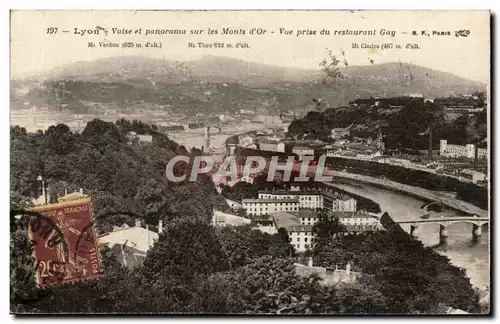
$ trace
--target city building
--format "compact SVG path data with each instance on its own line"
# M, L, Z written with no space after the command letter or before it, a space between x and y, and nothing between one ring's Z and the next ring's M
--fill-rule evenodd
M357 201L354 199L350 197L341 197L334 199L332 202L332 208L327 208L330 206L326 206L325 209L328 209L332 211L349 212L353 212L357 210Z
M330 212L328 215L332 217L338 217L340 222L345 225L348 232L355 232L372 231L380 229L380 223L378 218L368 213L360 212ZM299 211L299 220L301 225L315 225L319 220L318 213L313 211Z
M297 211L283 211L269 214L273 221L276 231L283 227L289 234L290 242L298 252L303 252L310 248L314 238L313 231L313 227L319 220L319 213L313 209L301 208ZM346 233L352 233L370 231L376 231L382 229L379 219L372 214L360 212L328 212L329 217L338 217L340 222L346 227Z
M265 215L278 212L287 211L298 211L299 207L299 201L296 199L243 199L242 204L246 211L247 215L257 216L261 215Z
M299 201L299 208L316 209L326 209L332 211L345 211L352 212L357 210L357 201L353 198L349 196L336 193L329 190L302 190L298 187L294 187L289 190L262 190L258 192L258 199L295 199Z
M477 150L479 160L480 159L488 159L488 149L483 148L478 148Z
M244 169L245 165L243 164L237 164L237 168L236 177L234 180L232 176L220 176L216 174L212 174L212 180L216 186L220 186L221 184L223 185L232 187L233 186L237 183L242 182L248 182L246 183L254 184L256 180L255 178L259 175L258 174L254 174L244 175Z
M282 141L286 137L287 131L281 131L277 130L279 131L274 131L270 133L258 136L265 140L269 141L278 142Z
M159 234L149 230L148 225L144 229L141 225L141 221L137 219L134 227L131 227L126 224L119 226L114 226L113 231L105 234L99 237L99 245L103 245L108 246L111 250L111 252L122 265L131 268L142 264L146 256L147 252L154 244L158 240ZM160 220L159 227L159 232L162 232L162 225Z
M468 182L475 183L486 181L486 176L484 173L473 170L465 169L461 171L459 175L460 181L464 182Z
M357 210L357 201L353 198L347 195L344 195L328 191L323 191L323 208L330 211L340 211L353 212Z
M135 142L133 141L137 141L137 143L142 144L152 143L153 137L152 139L152 135L148 135L138 134L135 132L131 131L127 133L126 137L128 144L131 144Z
M138 142L142 144L151 143L152 143L153 138L152 135L139 135L141 134L137 135Z
M266 124L279 124L281 123L281 119L279 115L257 115L254 120L254 121L259 122Z
M268 190L263 190L258 192L258 199L295 199L299 201L299 208L307 208L316 209L323 208L323 196L320 191L297 191L275 190L272 191Z
M380 230L382 227L380 223L379 218L371 214L363 212L333 212L330 214L334 217L338 217L341 223L346 226L347 232L356 232L373 231Z
M251 222L251 220L246 218L241 217L236 215L226 213L216 210L215 209L213 213L212 224L215 226L221 227L222 226L239 226L252 223Z
M293 245L297 252L304 252L310 248L311 250L314 237L312 231L313 226L309 225L293 225L286 228L290 239L290 244Z
M340 139L346 137L350 135L350 130L347 128L333 128L331 131L331 136L329 136L333 139Z
M448 144L447 141L442 139L440 142L440 155L448 157L464 157L473 159L475 156L475 144L466 144L465 146ZM482 154L483 158L486 158L487 154L483 150Z
M303 156L314 156L314 149L308 147L302 146L296 146L292 148L292 153L296 154L300 157L299 158Z
M267 151L285 152L285 145L283 142L279 142L268 140L259 140L259 146L260 150Z
M226 202L231 209L236 210L243 209L243 205L240 203L236 201L229 199L225 198Z

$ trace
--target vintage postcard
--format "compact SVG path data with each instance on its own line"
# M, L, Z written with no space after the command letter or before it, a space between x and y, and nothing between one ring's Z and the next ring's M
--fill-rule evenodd
M490 41L490 11L73 11L13 10L10 14L10 229L10 310L12 314L114 314L373 315L490 314L490 176L491 172Z

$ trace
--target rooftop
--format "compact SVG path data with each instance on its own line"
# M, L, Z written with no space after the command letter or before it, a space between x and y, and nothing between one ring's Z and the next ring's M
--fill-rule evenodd
M299 225L298 214L297 212L278 212L276 213L271 213L270 215L273 219L275 223L277 228L284 228L288 229L288 227L295 225Z
M280 190L260 190L259 189L258 194L263 194L282 195L297 195L295 196L302 195L320 195L323 193L322 192L318 190L304 191L300 191Z
M282 143L281 141L277 141L264 139L259 139L258 142L260 144L271 144L276 145Z
M296 146L292 148L294 149L292 150L313 150L315 149L303 146Z
M374 218L375 216L370 215L370 214L358 211L352 212L345 212L339 211L329 212L330 215L335 216L339 218Z
M135 227L122 226L120 227L115 227L113 231L105 234L99 237L99 244L107 244L111 249L114 245L118 245L127 246L133 248L139 251L146 252L158 239L158 233L154 232L142 227L137 226Z
M301 218L317 218L318 216L318 212L312 209L308 208L300 208L299 211L298 216Z
M288 233L289 232L312 232L313 226L314 225L292 225L287 228Z
M289 203L297 203L299 202L298 199L243 199L242 202L243 204L248 203L280 203L284 202Z

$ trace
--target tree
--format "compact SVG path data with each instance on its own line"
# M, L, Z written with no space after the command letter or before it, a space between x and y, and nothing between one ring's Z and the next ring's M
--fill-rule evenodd
M291 303L298 301L303 297L302 291L295 293L291 290L300 282L295 273L294 265L289 261L266 256L254 260L252 263L229 272L214 274L201 285L196 303L198 312L224 313L237 314L263 314L276 313L288 309ZM212 293L216 291L217 297Z
M160 235L159 240L147 254L142 271L145 277L151 279L163 276L167 276L181 283L190 283L198 274L202 275L206 275L225 270L228 266L223 254L220 244L217 240L216 234L214 228L210 225L199 221L185 220L179 219L169 223L165 227L164 232Z
M313 246L318 247L327 244L332 241L333 238L336 234L344 232L346 229L344 225L340 222L339 218L335 216L329 215L328 211L324 210L320 210L318 214L318 222L313 226L312 231L314 237L314 241Z

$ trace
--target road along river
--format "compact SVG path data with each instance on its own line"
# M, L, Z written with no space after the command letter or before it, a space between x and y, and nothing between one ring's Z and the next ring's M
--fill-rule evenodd
M484 289L490 285L489 238L489 225L482 226L482 235L477 243L473 243L472 238L472 224L466 223L455 223L448 226L448 240L446 245L438 246L439 242L439 224L421 224L419 227L419 238L424 245L434 247L436 251L448 257L454 265L465 269L473 285L479 288ZM421 207L427 203L422 199L411 196L400 192L394 191L373 185L359 182L351 179L343 179L339 182L334 180L330 185L369 199L379 204L382 211L387 211L391 217L395 222L406 220L417 220L423 213ZM449 209L443 209L442 211L450 216L462 216L464 213ZM409 232L409 224L402 224L402 228Z

